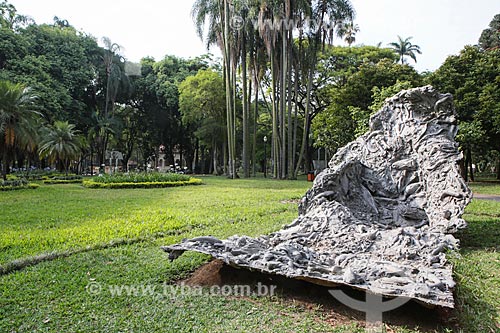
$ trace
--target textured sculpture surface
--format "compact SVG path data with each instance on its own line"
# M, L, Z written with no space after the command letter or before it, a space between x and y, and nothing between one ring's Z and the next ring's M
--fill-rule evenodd
M388 100L380 111L370 118L370 131L336 152L326 169L317 176L312 187L300 201L298 218L294 222L275 233L257 238L236 235L224 241L211 237L202 237L186 240L179 244L163 247L173 260L184 251L191 250L209 254L231 265L306 280L325 285L347 285L381 295L409 297L431 305L454 307L452 269L445 256L446 250L458 248L458 241L451 234L467 226L461 216L472 195L460 175L457 163L461 157L454 139L457 129L451 95L440 94L430 86L400 92Z

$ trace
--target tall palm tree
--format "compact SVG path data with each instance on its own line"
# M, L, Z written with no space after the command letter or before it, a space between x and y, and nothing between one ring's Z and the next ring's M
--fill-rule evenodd
M117 43L113 43L109 38L103 36L102 40L104 44L104 51L102 57L106 73L106 87L105 102L103 116L104 119L112 119L114 116L114 107L119 91L126 91L130 89L130 82L122 67L123 67L125 60L120 54L121 47ZM99 152L99 161L101 165L104 164L104 160L109 140L109 134L106 129L101 130L104 134L99 141L100 145Z
M36 131L37 126L35 126L39 119L40 113L34 110L34 102L36 98L29 89L20 84L15 84L8 81L0 81L0 153L3 165L2 172L3 179L6 179L8 168L16 146L21 147L25 147L35 141Z
M410 57L417 63L416 57L416 53L421 54L420 46L411 43L410 40L414 37L408 37L404 39L398 35L398 41L394 42L388 44L400 58L401 64L405 64L406 62L405 57Z
M240 54L238 42L238 31L231 26L231 20L233 16L235 7L229 0L196 0L192 8L192 15L200 38L205 40L208 47L214 44L218 45L222 52L224 67L224 78L226 90L226 117L227 129L228 175L232 178L236 178L236 113L235 103L236 89L236 72L238 59ZM204 32L205 24L208 20L208 30L206 34Z
M312 83L317 64L318 53L320 49L324 48L326 41L332 42L333 36L334 28L338 29L339 24L343 22L352 22L355 17L355 10L350 0L320 0L313 3L312 12L312 16L315 24L307 34L307 47L304 51L304 58L303 65L308 66L305 71L306 83L306 102L304 120L304 127L301 146L297 164L295 170L294 177L296 177L303 160L306 159L306 171L308 171L311 163L307 163L309 144L309 139L310 127L312 119L311 114L311 105ZM326 30L325 27L330 26L330 30Z
M339 37L344 39L344 41L348 44L349 48L356 40L356 35L359 31L359 26L352 21L347 21L349 22L342 22L339 26L337 30L337 33Z
M78 156L81 151L82 138L75 129L75 125L71 124L66 121L55 121L53 125L47 128L41 141L39 151L41 157L48 157L51 162L55 162L62 165L67 175L70 159Z

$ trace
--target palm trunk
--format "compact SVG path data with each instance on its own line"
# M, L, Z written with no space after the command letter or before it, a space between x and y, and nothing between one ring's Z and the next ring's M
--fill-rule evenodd
M249 110L248 96L247 71L247 65L246 34L243 30L242 43L242 56L241 60L242 74L242 79L243 83L242 92L243 119L242 123L243 127L243 151L242 153L244 177L246 178L250 177L249 156L249 126L248 122L249 120L249 116L248 108Z
M227 118L227 135L228 163L228 172L230 178L235 178L235 159L233 147L234 147L233 134L233 99L231 65L229 39L229 5L228 0L224 0L223 5L224 24L223 35L224 50L223 54L225 75Z
M291 32L289 32L288 41L288 65L287 96L287 100L288 112L287 116L288 120L287 126L288 130L288 136L287 140L288 146L287 148L288 152L288 159L287 163L288 165L288 169L287 174L289 179L294 179L293 174L294 176L294 170L293 157L294 153L292 140L293 141L292 115L292 96L291 92L292 86L292 61L291 63L292 55L292 44L291 46L292 39Z
M256 172L257 164L256 157L257 135L258 110L258 90L259 92L258 86L258 82L257 75L258 75L256 72L254 79L255 80L254 85L254 92L255 96L254 101L254 109L253 130L253 148L252 152L253 166L253 176L256 177Z
M271 152L272 150L273 172L273 177L277 178L279 176L278 171L278 159L279 153L278 148L279 144L278 142L279 138L278 125L277 95L276 89L277 89L276 75L274 55L274 48L271 48L271 70L272 84L271 82L272 88L272 147Z
M280 163L280 178L285 180L286 176L286 126L285 122L286 110L286 102L285 104L287 93L287 45L286 30L284 30L282 34L282 48L281 67L280 90L280 120L281 130Z

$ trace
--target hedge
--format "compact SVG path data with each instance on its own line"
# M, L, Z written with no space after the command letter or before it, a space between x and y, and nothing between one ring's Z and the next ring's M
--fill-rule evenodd
M186 181L174 181L152 182L132 182L112 183L108 183L96 182L92 180L83 180L83 186L90 188L111 189L119 189L142 188L158 188L171 187L191 185L201 185L203 180L195 178L191 178Z
M59 184L67 184L78 183L82 183L83 179L79 178L81 179L51 179L43 180L43 183L48 185Z
M0 191L21 190L19 189L36 189L40 187L40 185L35 183L28 183L20 185L6 185L0 182Z

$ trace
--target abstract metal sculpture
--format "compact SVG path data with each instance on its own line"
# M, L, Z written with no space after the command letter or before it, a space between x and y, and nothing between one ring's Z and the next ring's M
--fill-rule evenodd
M231 265L313 282L326 286L346 285L380 295L408 297L428 304L449 307L454 307L452 268L446 259L445 251L458 248L458 241L451 234L467 226L461 216L471 199L471 193L460 175L458 165L461 156L454 138L458 129L451 95L440 94L430 86L400 92L387 100L382 109L370 118L370 131L336 152L326 169L317 176L313 186L302 199L299 206L299 216L294 222L275 233L257 238L234 236L224 241L211 237L200 237L186 240L179 244L162 247L174 259L188 249L208 254Z

